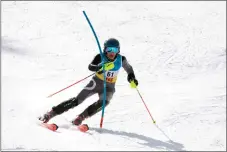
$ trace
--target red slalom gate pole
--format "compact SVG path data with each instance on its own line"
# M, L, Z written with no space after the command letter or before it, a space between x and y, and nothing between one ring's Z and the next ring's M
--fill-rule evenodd
M100 128L102 128L103 122L104 117L101 117L100 124Z
M138 89L136 88L137 91L145 106L154 124L157 122L153 119L153 118L151 114L144 101Z
M82 81L95 74L96 73L94 73L90 75L72 84L54 93L48 96L47 98L51 97L56 94L70 87L71 87L76 84Z

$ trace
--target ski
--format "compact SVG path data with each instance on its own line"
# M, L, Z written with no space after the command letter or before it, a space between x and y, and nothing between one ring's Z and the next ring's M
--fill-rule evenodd
M77 128L82 132L86 132L90 129L89 128L87 124L81 124L83 125L79 125Z
M52 123L53 124L43 123L41 121L40 126L41 126L48 129L52 131L55 131L59 128L56 124Z
M45 123L41 122L40 124L39 122L39 125L45 128L55 132L60 126L61 129L61 126L56 125L58 124L52 123L53 124ZM78 126L75 126L77 130L81 131L82 132L86 132L90 129L89 128L87 124L82 124Z

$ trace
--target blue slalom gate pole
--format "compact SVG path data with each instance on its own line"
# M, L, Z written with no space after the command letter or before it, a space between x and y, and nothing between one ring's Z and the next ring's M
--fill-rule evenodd
M89 16L87 16L85 11L83 11L83 13L93 33L95 37L96 41L97 42L101 57L102 62L103 60L102 64L104 77L104 95L102 107L102 112L100 124L100 128L102 128L102 126L104 118L104 111L106 99L106 78L104 64L104 58L100 45L99 41L92 25L88 17Z

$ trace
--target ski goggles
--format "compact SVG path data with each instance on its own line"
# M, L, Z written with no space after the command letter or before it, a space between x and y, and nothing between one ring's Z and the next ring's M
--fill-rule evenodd
M119 48L115 47L107 47L106 50L106 52L117 53L119 53Z

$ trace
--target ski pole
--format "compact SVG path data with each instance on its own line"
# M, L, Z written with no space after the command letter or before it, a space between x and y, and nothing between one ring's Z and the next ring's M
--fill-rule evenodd
M162 132L164 136L170 140L172 142L173 142L166 134L156 123L156 122L153 118L151 114L144 101L138 89L136 87L136 89L144 104L153 122L158 129Z
M82 81L95 74L96 73L94 73L90 75L72 84L54 93L48 96L47 98L51 97L56 94L74 85Z
M157 122L153 119L153 118L151 114L144 101L138 89L136 88L137 91L145 106L154 124Z

